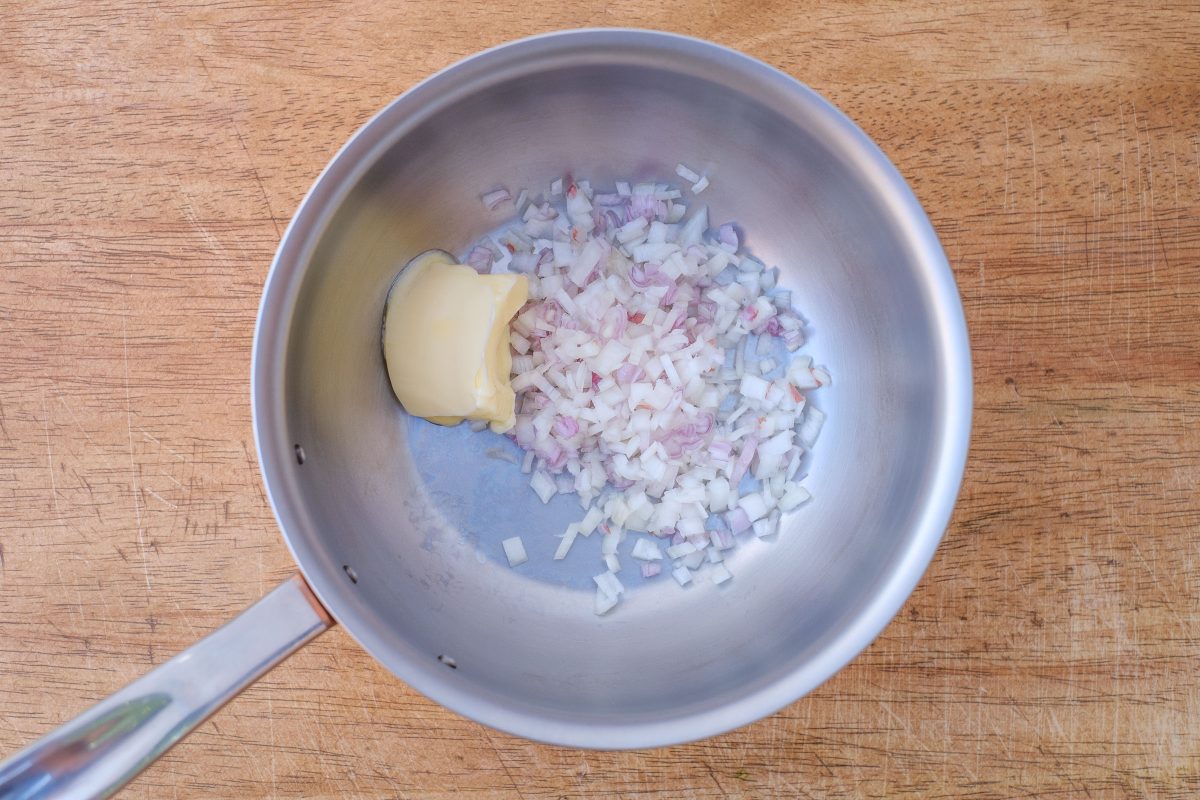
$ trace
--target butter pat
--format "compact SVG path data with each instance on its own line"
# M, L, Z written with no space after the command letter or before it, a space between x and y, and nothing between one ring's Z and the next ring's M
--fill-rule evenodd
M515 396L510 383L512 361L508 324L528 298L528 281L524 275L481 275L441 251L433 250L417 256L406 266L389 293L384 320L384 353L389 378L396 396L409 413L443 425L456 425L464 419L487 420L494 431L504 432L513 426Z

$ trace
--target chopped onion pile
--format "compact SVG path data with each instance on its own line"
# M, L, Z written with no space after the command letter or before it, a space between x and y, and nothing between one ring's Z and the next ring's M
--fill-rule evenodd
M791 305L791 292L777 286L778 273L742 250L738 231L729 223L711 230L705 206L689 212L680 191L663 184L617 182L615 192L595 192L588 182L565 179L551 185L551 202L528 202L526 190L518 195L519 223L470 250L465 261L480 272L522 272L529 276L529 301L510 326L517 422L509 434L526 453L522 469L532 473L530 485L545 504L557 493L576 493L587 512L581 521L568 526L554 559L564 559L575 539L601 530L606 571L596 576L596 614L612 609L626 589L618 579L618 546L633 532L653 535L636 539L630 553L646 578L662 573L661 560L672 559L671 575L684 587L700 569L719 585L732 577L722 558L742 533L765 537L778 533L780 518L811 498L798 475L803 454L816 440L825 415L806 403L806 392L830 383L829 372L794 352L804 343L803 322ZM676 172L700 192L708 179L680 164ZM489 209L510 198L507 189L482 196Z

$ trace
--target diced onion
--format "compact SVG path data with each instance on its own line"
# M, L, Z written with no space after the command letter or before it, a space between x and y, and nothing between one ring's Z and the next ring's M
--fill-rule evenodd
M593 576L593 580L600 589L611 596L618 596L624 592L625 588L616 576L612 571L610 571Z
M494 210L502 203L512 198L509 192L506 188L502 187L482 195L481 200L488 210Z
M579 523L571 523L567 528L553 557L556 560L564 560L578 534L579 530Z
M539 470L534 473L529 484L544 504L549 502L550 498L557 493L557 486L554 480L545 472Z
M616 606L619 601L619 595L609 595L602 589L598 587L596 591L594 602L594 613L597 615L603 615Z
M678 544L672 545L667 548L667 555L671 558L680 558L696 552L696 547L691 543L686 540Z
M516 421L509 434L526 453L521 469L531 473L530 486L544 504L560 493L575 493L586 513L564 531L553 558L564 560L576 538L601 530L605 572L596 576L596 614L611 611L625 589L616 576L622 554L638 560L643 577L659 574L664 554L675 561L671 574L682 586L692 581L690 569L705 569L717 584L730 580L723 556L747 530L764 537L778 532L781 518L811 499L798 477L804 452L814 444L826 415L808 403L806 393L831 384L829 371L796 352L804 343L804 322L791 306L792 291L777 286L779 272L741 250L740 230L729 222L712 230L707 207L686 208L679 190L666 184L617 182L613 191L594 191L587 181L564 178L551 182L548 203L522 189L515 203L520 218L508 229L477 244L467 259L479 271L526 273L530 300L514 319L510 331ZM675 174L697 194L709 186L708 177L680 163ZM482 195L489 209L512 198L505 188ZM623 549L626 532L640 532L629 550Z
M700 174L695 172L680 162L676 167L675 171L678 176L688 183L694 183L700 180Z
M745 511L746 515L751 521L755 521L765 516L768 512L769 508L762 493L752 493L740 498L738 502L740 508Z
M512 537L502 541L502 546L510 567L514 567L526 562L528 559L527 554L522 541L520 537Z
M631 553L634 558L645 561L655 561L663 559L663 555L657 544L655 544L645 539L639 538L635 543Z
M811 448L815 443L823 425L826 415L821 411L815 407L809 407L800 427L798 435L801 442L806 448Z
M791 511L811 499L811 494L805 487L793 484L784 494L780 499L779 504L780 510L786 513Z

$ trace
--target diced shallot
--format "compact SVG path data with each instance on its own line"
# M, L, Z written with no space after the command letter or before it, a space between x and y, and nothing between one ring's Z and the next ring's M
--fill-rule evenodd
M510 567L514 567L526 562L528 559L527 554L520 537L512 537L502 541L502 546Z
M617 596L624 592L625 588L613 572L609 571L592 577L599 589L612 596Z
M723 558L747 530L766 537L779 530L781 518L810 499L798 476L803 455L819 434L825 415L806 401L808 392L830 384L829 372L795 351L804 343L804 321L791 306L792 291L776 286L780 272L743 251L740 230L729 222L711 230L707 207L685 205L681 191L666 184L617 182L614 190L594 190L588 181L567 177L552 181L547 202L523 189L514 204L520 217L510 228L479 243L463 259L480 273L519 272L529 277L529 301L514 318L509 335L516 420L509 434L526 453L521 469L531 473L530 486L544 504L558 494L575 493L586 513L564 531L553 558L563 560L578 537L602 531L601 554L606 570L596 576L595 613L610 612L626 589L617 578L619 549L629 532L637 533L630 551L645 578L661 573L664 556L675 560L671 574L682 586L692 582L691 569L705 570L718 585L731 579ZM695 195L708 187L708 176L679 163L675 173ZM512 198L503 186L481 196L489 210ZM520 540L505 540L506 555Z
M598 587L596 591L594 602L594 613L597 615L603 615L616 606L619 601L619 595L608 595L602 588Z
M488 210L494 210L502 203L512 198L507 188L502 187L482 195L481 200Z
M579 523L571 523L567 528L553 557L556 560L561 560L565 558L578 534L579 530Z
M634 558L645 561L655 561L663 559L663 555L657 544L655 544L645 539L638 539L635 543L631 553Z

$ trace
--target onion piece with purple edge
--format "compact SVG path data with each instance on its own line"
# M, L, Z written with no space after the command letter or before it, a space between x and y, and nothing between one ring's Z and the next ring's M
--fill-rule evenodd
M502 187L486 193L481 196L482 202L489 211L493 210L506 201L511 200L511 195L506 188Z
M480 274L487 274L491 271L494 258L494 254L489 248L481 246L475 246L468 253L465 260L466 265L470 267Z
M726 513L725 518L730 530L734 534L738 534L750 529L752 523L746 511L739 506Z

